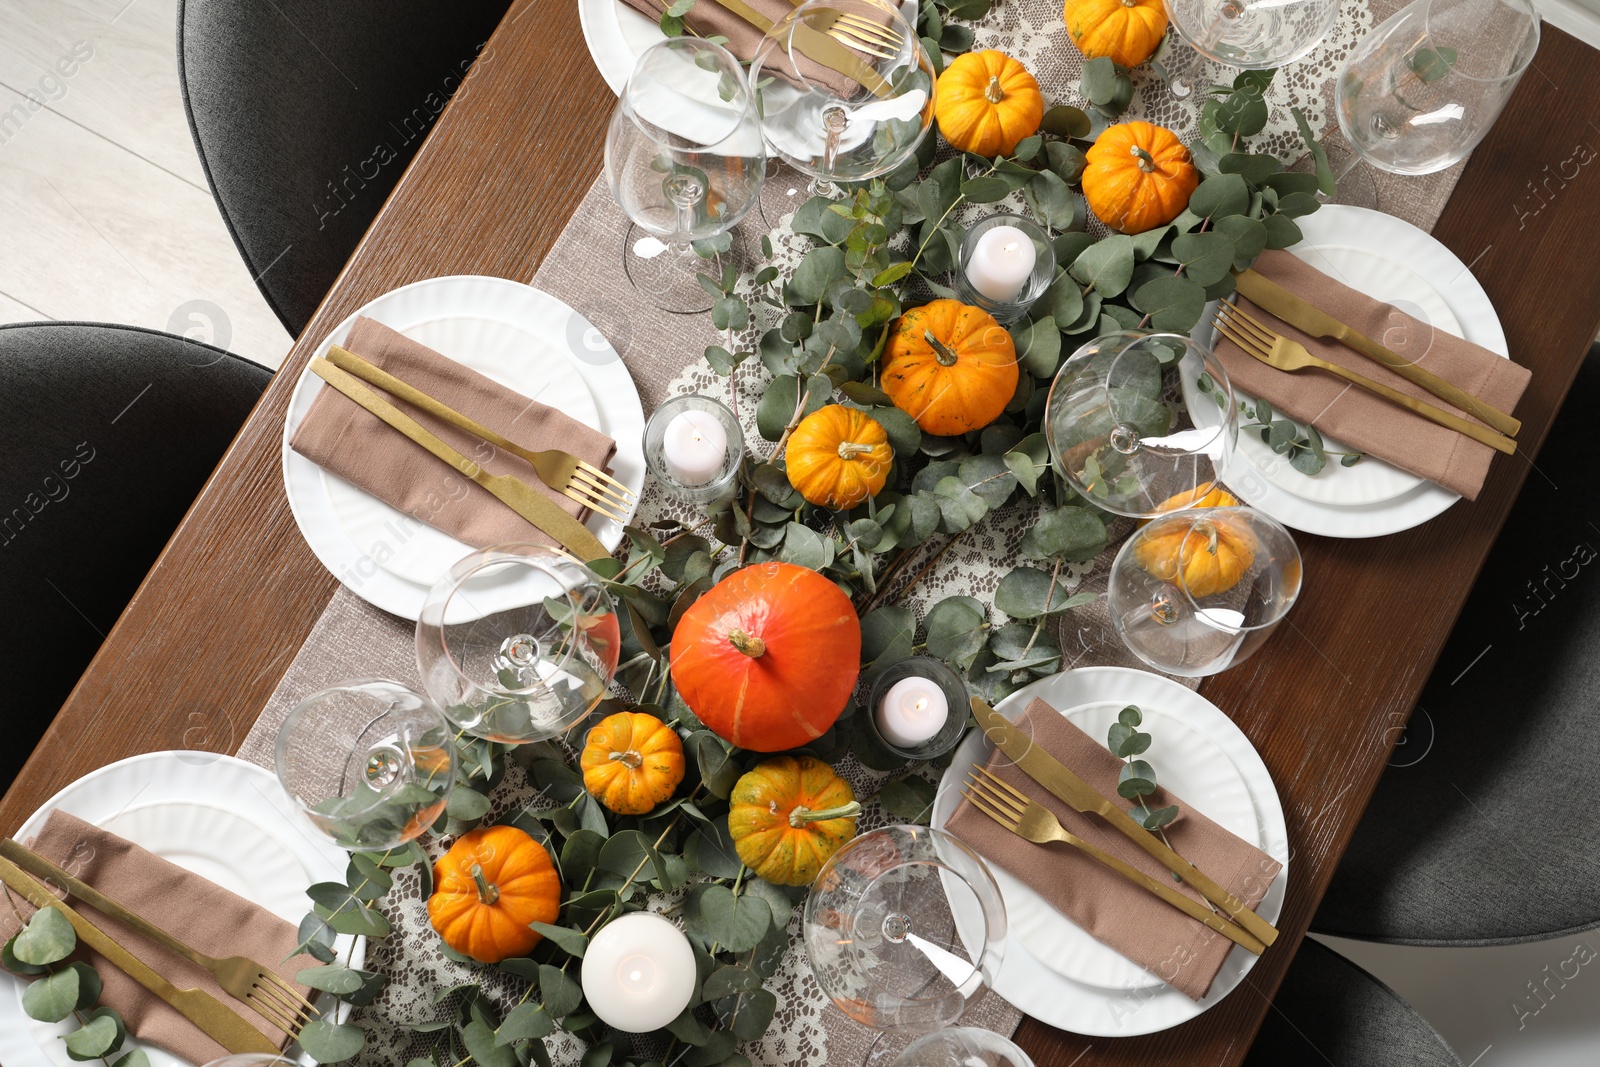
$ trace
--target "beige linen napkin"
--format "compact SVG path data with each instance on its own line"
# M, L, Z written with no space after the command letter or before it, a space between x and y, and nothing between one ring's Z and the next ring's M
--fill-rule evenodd
M518 541L556 546L556 540L533 526L494 496L331 387L322 389L291 440L291 447L311 461L403 512L476 547ZM554 409L511 390L376 321L362 317L353 326L343 347L529 450L561 449L606 470L617 449L614 440ZM530 464L385 393L386 398L444 441L491 473L510 475L530 484L575 517L586 511L580 504L544 485Z
M292 984L299 969L317 966L317 960L304 954L285 960L299 942L295 927L231 892L124 839L64 812L54 811L30 848L203 953L217 957L244 955L277 972ZM193 1064L207 1063L228 1051L172 1008L95 953L81 946L75 957L92 965L104 981L100 1003L120 1011L132 1035ZM77 900L68 900L74 909L179 988L201 988L234 1010L281 1047L285 1032L224 992L209 973ZM9 905L0 907L0 941L9 940L19 929L16 912L26 920L35 910L14 893L7 893ZM295 984L303 995L308 988Z
M1008 831L963 799L945 828L1030 887L1077 926L1195 1000L1204 997L1234 943L1067 844L1035 845ZM1152 808L1177 803L1181 814L1164 831L1172 848L1253 910L1282 867L1277 861L1188 806L1184 801L1160 789L1146 800ZM1035 698L1017 723L1039 746L1081 777L1092 789L1126 807L1131 805L1117 797L1116 787L1121 761L1044 701ZM1077 813L1027 776L998 749L986 765L988 770L1052 811L1068 831L1160 880L1171 882L1171 872L1101 818ZM1204 899L1188 885L1171 884L1196 900Z
M1483 486L1494 450L1402 408L1323 370L1282 372L1262 364L1219 335L1215 349L1236 388L1270 402L1273 408L1351 446L1474 500ZM1254 269L1338 320L1504 412L1511 413L1531 377L1529 370L1476 345L1421 322L1391 306L1361 294L1286 251L1268 250L1257 259ZM1466 414L1387 368L1334 341L1311 338L1240 297L1242 307L1277 331L1301 343L1314 355L1451 412Z

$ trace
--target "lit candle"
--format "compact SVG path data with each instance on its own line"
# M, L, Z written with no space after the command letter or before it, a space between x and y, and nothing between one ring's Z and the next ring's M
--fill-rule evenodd
M881 736L892 745L902 749L916 749L936 735L947 721L949 712L947 700L941 688L932 680L918 676L912 676L899 681L890 688L876 712L876 720Z
M584 954L581 972L581 986L590 1007L603 1022L623 1032L644 1033L660 1029L679 1015L688 1005L696 989L697 973L693 952L684 934L671 922L651 912L634 912L610 921L592 938Z
M967 279L976 291L991 300L1002 303L1015 300L1031 276L1036 260L1036 251L1032 241L1024 231L1014 226L1002 225L986 230L980 235L966 268Z
M727 454L727 434L720 422L710 411L687 410L673 417L667 425L662 441L663 455L668 470L682 485L701 486L713 481L723 469Z

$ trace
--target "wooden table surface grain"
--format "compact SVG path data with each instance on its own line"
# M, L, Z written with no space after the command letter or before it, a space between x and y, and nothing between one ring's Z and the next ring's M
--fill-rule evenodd
M1523 422L1519 456L1496 460L1483 495L1408 533L1363 541L1301 536L1307 584L1286 625L1254 659L1205 683L1201 691L1240 724L1263 755L1284 802L1293 856L1281 937L1232 996L1187 1025L1139 1038L1084 1038L1025 1019L1016 1039L1044 1067L1231 1065L1242 1059L1473 583L1600 322L1600 165L1600 54L1547 25L1540 51L1501 121L1471 160L1434 233L1472 268L1495 303L1516 360L1533 370L1532 383L1515 412ZM201 495L23 771L0 801L0 828L8 833L58 789L95 768L139 752L176 748L235 750L331 596L336 584L307 549L289 512L280 474L280 431L293 385L319 339L362 304L406 282L469 272L528 281L599 170L605 122L613 100L584 49L575 5L523 1L508 14Z

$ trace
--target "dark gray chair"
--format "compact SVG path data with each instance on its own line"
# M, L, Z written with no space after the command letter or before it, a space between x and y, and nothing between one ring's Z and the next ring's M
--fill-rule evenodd
M184 100L197 150L225 222L262 293L289 332L298 337L509 5L509 0L279 0L179 0L177 53Z
M1428 1022L1387 986L1358 966L1309 937L1303 941L1244 1063L1249 1067L1461 1067L1461 1061ZM1243 989L1233 995L1247 995Z
M270 380L269 371L216 348L173 335L129 327L81 323L39 323L0 326L0 674L6 738L0 749L0 789L7 787L143 579Z
M1314 931L1349 937L1417 945L1489 945L1550 938L1600 926L1600 862L1592 843L1600 818L1592 798L1600 784L1600 480L1593 418L1600 401L1600 349L1590 353L1419 701L1419 705L1315 917Z

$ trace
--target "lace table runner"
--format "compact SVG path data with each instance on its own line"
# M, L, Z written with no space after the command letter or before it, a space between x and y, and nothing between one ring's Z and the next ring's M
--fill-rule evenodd
M603 177L597 180L530 283L569 304L592 324L627 364L648 414L668 396L694 391L717 396L740 414L753 448L763 446L752 421L766 376L752 361L731 382L714 374L700 356L705 346L719 341L706 315L666 315L637 298L620 267L628 221L610 199ZM403 871L383 907L396 932L369 946L367 960L392 978L386 994L352 1018L373 1034L360 1063L398 1067L425 1050L400 1024L437 1019L436 991L480 980L491 999L515 999L522 982L489 969L472 969L445 959L430 928L416 873ZM319 688L356 677L384 676L418 687L412 623L386 615L342 587L326 609L239 751L241 757L271 768L273 738L295 702ZM827 1003L811 976L799 939L799 910L790 918L791 949L770 984L779 1008L766 1036L741 1048L759 1067L852 1067L864 1063L880 1038ZM1303 152L1289 108L1299 106L1317 131L1333 127L1333 75L1360 37L1402 5L1402 0L1350 0L1328 39L1305 59L1279 74L1267 94L1272 117L1260 143L1288 160ZM896 599L921 615L939 598L960 594L990 601L1000 578L1013 567L1034 509L1023 505L993 513L947 551L930 544L905 572L927 569L913 589ZM1002 0L977 33L977 48L998 48L1022 60L1039 78L1047 103L1078 103L1079 56L1063 28L1059 0ZM1431 230L1459 174L1460 166L1430 176L1405 178L1373 172L1384 211ZM1112 632L1108 620L1091 608L1069 613L1060 633L1064 668L1089 664L1139 666ZM1147 118L1192 138L1200 102L1178 100L1143 70L1127 118ZM964 1022L1011 1034L1022 1015L992 993L972 1005ZM1094 561L1068 568L1067 582L1073 589L1095 588L1132 524L1113 525L1111 545ZM541 806L540 796L513 766L497 793L491 819L529 805ZM791 192L805 181L783 173L764 193L763 215L776 221L801 198ZM663 498L654 484L647 485L636 523L672 518L696 521L690 511ZM547 1040L555 1064L573 1067L582 1055L581 1043L558 1032ZM807 242L780 223L772 235L780 259L798 256ZM877 777L848 758L840 769L862 795L872 792ZM863 831L889 821L874 802L860 820ZM1229 82L1233 73L1215 66L1196 79ZM651 907L670 907L673 898L660 896ZM760 229L754 217L744 228Z

